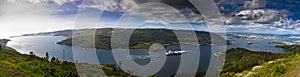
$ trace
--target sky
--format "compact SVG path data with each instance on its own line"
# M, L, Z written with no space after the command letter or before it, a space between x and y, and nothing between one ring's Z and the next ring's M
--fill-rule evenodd
M139 24L144 28L161 28L184 29L188 23L198 23L196 24L192 24L192 30L202 30L209 31L201 14L188 0L83 0L85 1L79 0L0 0L0 38L7 38L8 36L12 36L31 33L45 32L69 29L87 28L118 27L134 27L129 24ZM229 33L230 31L237 32L255 32L260 33L262 32L269 33L300 34L300 19L299 7L300 0L214 0L219 9L223 17L224 25ZM148 4L152 2L164 4L165 6L157 4ZM124 18L123 22L117 21Z

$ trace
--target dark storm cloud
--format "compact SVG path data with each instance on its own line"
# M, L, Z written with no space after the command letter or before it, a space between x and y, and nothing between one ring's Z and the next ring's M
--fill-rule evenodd
M194 23L198 23L201 22L202 17L201 16L195 9L197 9L187 0L171 0L173 1L167 0L101 0L97 2L96 1L98 0L90 1L85 1L87 2L83 4L85 5L81 5L78 7L85 8L96 8L102 10L110 11L115 12L128 12L129 9L139 7L143 9L135 9L135 11L130 11L129 15L133 15L145 17L147 19L146 22L152 22L171 23L188 23L186 22L182 22L185 21L182 17L180 18L178 14L182 14L182 12L189 12L186 15L190 21ZM143 4L147 4L148 3L153 3L155 6L155 3L159 3L165 5L171 6L173 8L178 9L176 10L180 12L179 13L175 13L175 11L169 12L173 9L168 8L170 9L159 10L167 7L162 7L152 6L144 7Z
M238 23L243 22L244 24L244 19L249 20L253 22L260 23L267 23L279 20L280 16L284 18L289 16L293 14L289 10L285 10L285 8L279 9L270 9L266 8L267 4L272 5L276 4L281 5L287 5L283 3L285 2L284 1L262 0L214 0L224 17L225 17L224 21L227 21L228 18L230 22L233 20ZM145 3L154 2L165 4L170 6L176 9L187 17L188 20L193 23L202 23L203 19L201 15L196 9L192 3L187 0L84 0L82 5L78 5L78 7L83 8L93 8L114 12L125 12L130 9L136 7L144 7L142 6L138 6ZM152 7L146 7L148 8L143 8L143 10L138 10L138 12L132 12L132 15L136 14L136 15L140 16L145 17L151 21L159 21L166 22L175 23L177 22L182 23L182 18L176 18L178 14L174 13L167 12L165 11L167 10L156 10ZM27 1L40 2L44 2L51 1L61 5L65 3L70 2L79 1L77 0L29 0ZM287 8L294 7L295 4L289 4L289 6L284 6ZM240 18L235 16L240 16L241 14L243 18L237 19L238 21L237 22L235 18ZM289 0L289 2L292 1L297 2L296 0ZM143 12L144 14L137 14L135 13L140 13ZM227 10L228 6L232 7L228 9ZM252 12L247 12L247 11L251 11ZM4 1L6 0L2 0L0 1ZM154 7L157 8L159 7ZM1 15L1 10L0 13Z

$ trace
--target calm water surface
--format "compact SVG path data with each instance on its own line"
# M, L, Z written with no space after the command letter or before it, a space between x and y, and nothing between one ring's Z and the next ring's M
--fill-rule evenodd
M116 64L116 62L113 56L114 56L111 50L96 50L78 48L69 46L59 45L55 43L57 42L66 39L66 37L60 36L27 36L25 37L20 37L12 38L10 42L9 41L7 45L15 49L19 52L23 54L29 54L30 52L34 52L34 54L40 57L45 57L46 52L48 52L51 59L51 57L55 57L59 59L60 60L64 60L64 59L71 62L78 62L94 64ZM134 60L137 64L141 65L145 65L149 63L153 58L163 59L166 58L166 61L162 68L158 73L157 71L157 75L164 77L176 73L181 61L180 62L181 56L167 56L167 57L163 54L166 52L154 52L154 54L149 55L148 51L144 49L130 49L130 55L118 54L118 56L126 56L126 59L119 59L125 62L130 58ZM284 52L282 51L284 50L273 47L275 46L274 44L270 44L269 42L278 41L285 41L288 39L274 40L250 40L239 38L235 38L229 37L227 38L231 38L232 45L228 45L227 49L231 48L235 48L237 47L249 49L254 51L275 52ZM218 61L213 57L211 57L211 46L209 45L201 45L200 47L199 45L200 51L198 71L203 71L201 72L207 71L210 61L214 62ZM185 49L189 52L185 54L181 54L184 56L187 55L192 55L192 57L195 53L193 47L189 46ZM167 50L181 50L180 46L172 46L167 48ZM253 44L248 46L247 42L253 42ZM63 55L63 51L65 51L65 55ZM138 71L133 71L136 72L140 72ZM192 59L191 62L193 62ZM93 55L95 56L90 56Z
M239 38L235 38L228 36L228 38L230 38L232 45L228 45L227 48L227 49L234 48L238 48L236 47L248 49L253 51L264 52L270 52L279 53L285 51L282 49L274 47L277 45L270 43L268 42L281 42L284 40L272 39L249 39ZM248 46L248 42L252 42L254 44L249 45Z
M78 48L74 47L73 51L71 46L58 45L56 42L60 41L66 38L67 37L59 36L27 36L25 37L20 37L12 38L8 45L23 54L29 54L30 52L34 52L34 54L40 57L45 57L46 52L48 52L51 59L51 57L55 57L59 59L59 60L63 60L64 59L71 62L76 62L74 61L81 62L95 64L115 64L116 62L111 51L112 50L96 50L96 52L93 52L94 50ZM129 50L131 55L125 55L119 54L122 56L127 56L127 58L132 58L137 64L144 65L148 64L150 62L151 58L164 58L166 57L166 62L165 63L161 70L157 73L157 75L162 76L168 76L175 73L179 67L180 63L181 56L166 56L165 57L164 52L155 52L155 54L149 55L148 51L144 49L131 49ZM207 45L202 45L204 46L199 46L200 48L201 53L199 57L200 58L198 71L202 71L202 72L207 70L211 57L211 46ZM180 50L180 46L173 46L168 48L166 49L168 50ZM194 53L191 46L191 48L187 50L191 51L189 52L181 55L193 55ZM95 60L95 56L90 56L95 54L97 55ZM217 61L214 57L212 61ZM63 51L65 51L65 55L63 55ZM121 61L125 61L128 59L125 59ZM76 53L76 55L72 54ZM192 60L191 58L191 62L193 62ZM134 71L137 72L139 71Z

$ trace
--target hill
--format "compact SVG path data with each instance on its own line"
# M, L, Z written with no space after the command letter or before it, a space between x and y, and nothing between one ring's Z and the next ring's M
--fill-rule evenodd
M16 51L13 49L8 47L2 46L0 50L0 77L47 77L51 76L60 77L75 77L79 76L76 71L75 65L73 63L65 62L51 61L51 62L43 58L40 58L34 55L27 55L21 54Z
M244 71L249 71L253 69L254 67L267 62L270 61L277 59L285 58L290 56L292 54L286 53L279 53L263 52L251 51L246 49L240 48L234 48L226 51L226 55L225 62L223 66L222 72L221 73L221 77L232 77L236 75L238 73L240 73ZM268 74L270 73L265 73Z
M270 61L260 65L254 67L250 70L244 71L240 73L235 74L236 77L242 77L246 76L255 77L299 77L300 73L300 65L299 67L300 61L300 54L296 54L296 55L291 56L287 58L278 59Z
M179 39L178 41L176 34L172 31L175 31L179 33L185 37L182 43L185 44L190 45L207 44L211 44L211 40L210 35L215 36L216 36L217 41L226 41L225 39L221 37L216 34L202 31L179 30L159 29L135 29L130 37L129 44L129 48L136 49L148 49L150 46L151 45L155 43L159 43L166 47L173 45L178 45L179 43ZM134 29L118 29L106 28L102 28L100 29L96 29L95 36L96 40L95 41L96 49L106 50L111 49L111 37L113 32L112 31L117 34L133 30ZM72 37L76 37L77 40L76 41L80 43L78 46L84 48L89 48L89 43L84 43L87 41L89 41L89 39L94 39L89 37L88 37L91 31L92 30L83 30L79 31L76 32L79 32L75 34L78 36L74 36ZM72 38L70 37L66 39L57 43L58 44L71 46L72 44ZM190 36L194 35L191 33L194 32L195 32L196 36L196 40L197 39L199 43L189 42L194 38ZM119 39L125 38L120 36ZM123 42L118 42L118 44L121 44Z
M33 52L31 55L21 54L19 53L15 50L9 47L3 46L1 46L0 51L0 77L79 77L79 73L84 76L99 76L92 72L98 71L101 69L103 69L107 76L111 76L113 77L117 76L130 77L134 77L134 76L121 70L121 69L112 64L98 65L89 64L81 63L77 63L78 67L82 67L83 70L80 71L76 70L76 68L75 63L63 61L59 61L54 58L50 61L45 58L42 58L35 56Z

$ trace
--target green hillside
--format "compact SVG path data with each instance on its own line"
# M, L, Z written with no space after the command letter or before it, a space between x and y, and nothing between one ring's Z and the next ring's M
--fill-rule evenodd
M271 61L265 63L254 67L250 70L244 71L240 73L235 74L236 77L242 77L246 76L253 77L299 77L300 73L300 54L296 54L296 55L291 56L287 58L278 59Z
M97 68L94 68L95 66L96 65L81 63L77 65L82 66L93 66L93 69L89 68L83 71L77 71L74 63L62 61L53 60L49 61L44 58L40 58L34 55L27 55L18 53L17 51L9 47L2 46L0 49L0 77L79 77L78 72L82 75L89 76L94 75L87 72L90 71L97 71L101 69L103 69L107 76L113 76L111 77L118 76L124 76L126 77L133 76L123 71L119 68L112 64L101 65L97 65Z
M277 59L284 58L288 57L290 54L286 53L279 53L261 52L251 51L246 49L240 48L235 48L227 50L226 55L225 61L222 72L221 76L224 77L231 77L235 75L237 73L243 72L244 71L248 71L252 69L253 67L267 62L270 61Z
M227 50L227 52L224 65L222 72L221 77L299 77L300 75L300 55L299 51L300 47L298 46L276 46L285 50L287 51L283 53L277 53L259 52L255 52L245 49L239 48L231 49Z
M183 40L182 40L184 44L190 45L205 44L210 44L211 42L210 35L218 37L215 39L218 41L226 41L223 38L215 34L210 34L209 32L199 31L179 30L159 29L137 29L135 30L134 30L130 38L129 43L129 47L133 49L147 49L154 43L159 43L165 46L166 47L173 45L177 45L180 43L179 42L176 35L173 31L175 31L179 33L184 36ZM112 32L114 29L114 33L117 34L127 32L132 30L134 29L120 29L104 28L100 28L102 29L97 29L96 32L93 32L97 35L95 37L96 49L100 49L104 50L111 49L111 37L113 32ZM76 33L78 35L72 37L76 37L78 43L79 42L80 44L76 46L78 46L84 48L88 48L89 44L85 44L86 40L87 41L94 38L92 38L87 35L94 31L88 30L81 30ZM59 42L58 43L58 44L71 46L72 44L72 39L71 37ZM193 35L192 32L195 32L197 39L199 43L190 42L193 38L194 37L190 37ZM118 39L120 39L125 38L121 36L120 35ZM118 44L121 44L123 42L118 42Z
M26 55L18 53L18 52L11 48L7 47L2 47L0 51L0 77L47 77L51 76L62 77L74 77L78 76L75 66L73 63L65 62L60 62L56 61L50 62L49 61L44 59L45 58L40 58L34 55Z
M263 64L257 65L248 70L245 70L239 73L234 74L234 76L239 77L245 76L252 77L299 77L300 75L300 46L295 45L291 46L286 45L282 46L277 45L276 47L284 49L286 52L281 54L288 54L288 57L276 59L271 61L264 62Z

